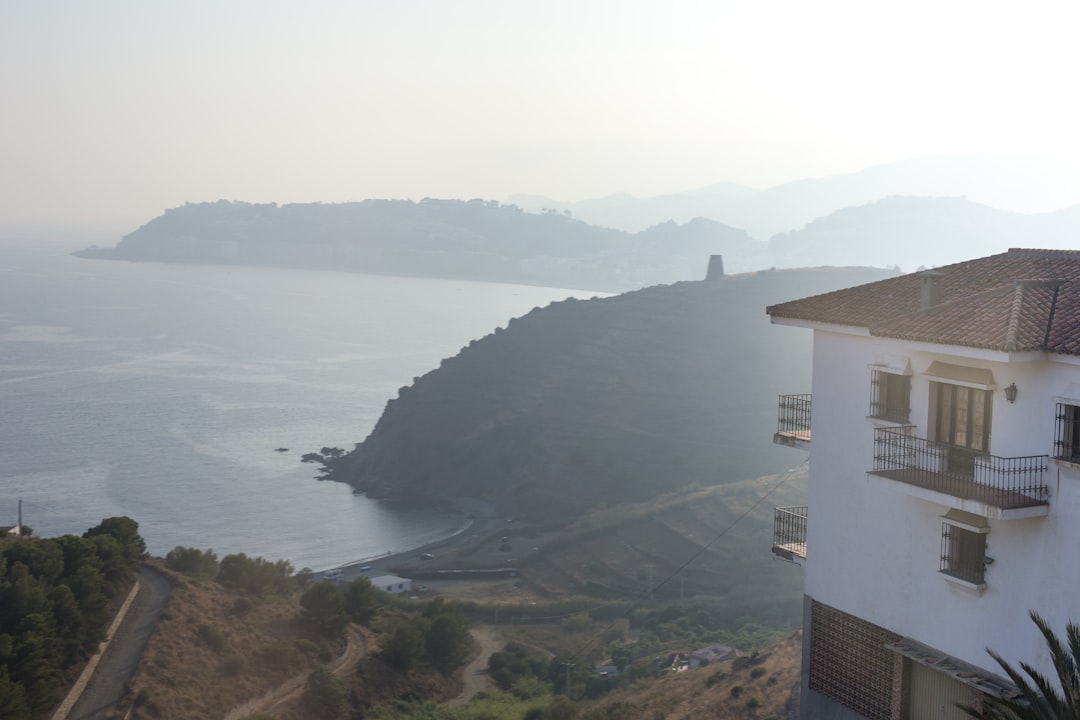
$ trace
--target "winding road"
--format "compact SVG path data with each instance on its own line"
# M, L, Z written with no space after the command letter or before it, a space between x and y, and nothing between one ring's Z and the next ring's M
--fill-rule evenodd
M126 684L133 676L151 635L171 592L171 583L162 573L145 566L138 573L139 590L126 615L109 642L95 671L83 691L66 716L67 720L105 720L123 696Z

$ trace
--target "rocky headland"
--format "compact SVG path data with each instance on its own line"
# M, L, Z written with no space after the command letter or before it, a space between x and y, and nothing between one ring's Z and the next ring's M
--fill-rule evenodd
M789 328L770 326L763 308L768 304L880 279L889 271L864 268L822 268L791 271L771 271L649 288L612 297L563 301L539 308L474 342L398 392L366 440L332 463L328 475L371 496L417 498L468 496L495 503L505 516L544 522L574 517L591 508L640 501L683 486L725 483L779 471L799 462L797 456L772 444L778 394L806 391L810 382L810 337Z

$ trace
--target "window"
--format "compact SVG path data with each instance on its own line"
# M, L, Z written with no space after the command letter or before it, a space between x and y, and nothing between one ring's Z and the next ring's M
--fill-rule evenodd
M1076 462L1080 462L1080 406L1060 403L1056 407L1056 426L1054 458Z
M910 376L881 370L873 370L872 375L872 389L870 413L871 417L899 423L909 423L910 409Z
M940 571L949 576L982 588L985 578L987 535L989 531L985 519L957 510L951 510L943 517Z
M936 442L951 446L945 454L945 468L948 473L967 476L973 475L975 456L988 454L992 400L989 390L980 389L940 382L931 382L931 416L934 423L933 438Z

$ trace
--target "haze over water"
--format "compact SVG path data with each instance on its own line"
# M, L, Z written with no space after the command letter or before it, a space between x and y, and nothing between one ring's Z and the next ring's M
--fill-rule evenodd
M318 569L421 544L460 526L462 518L431 508L403 508L357 496L345 485L312 480L316 467L298 462L301 454L327 446L350 448L365 437L397 390L470 342L534 308L568 296L589 297L595 293L536 287L248 267L146 264L82 260L68 256L66 249L0 246L0 524L14 524L20 497L25 521L37 535L80 534L106 516L125 515L135 518L152 554L163 554L177 545L213 548L220 556L237 551Z

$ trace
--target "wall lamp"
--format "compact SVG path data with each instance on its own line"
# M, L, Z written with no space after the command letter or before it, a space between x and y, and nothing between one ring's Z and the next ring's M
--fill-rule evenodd
M1014 403L1017 395L1018 390L1015 383L1011 383L1010 385L1004 388L1004 393L1009 403Z

